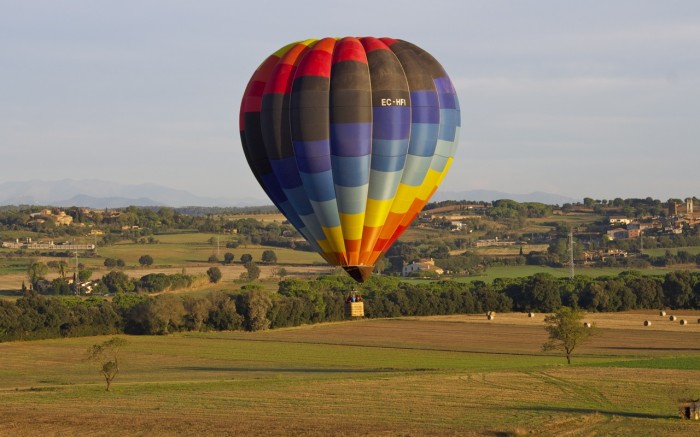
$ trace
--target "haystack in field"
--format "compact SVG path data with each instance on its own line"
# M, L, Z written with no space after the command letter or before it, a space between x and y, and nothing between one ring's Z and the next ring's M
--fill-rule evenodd
M696 420L700 420L700 399L680 399L679 402L679 414L682 419Z

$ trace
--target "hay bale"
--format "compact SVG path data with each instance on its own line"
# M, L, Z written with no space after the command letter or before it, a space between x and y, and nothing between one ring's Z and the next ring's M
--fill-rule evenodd
M528 315L529 318L533 318L534 317L534 313L533 312L529 312Z
M587 328L591 328L592 326L593 325L589 322L584 322L583 326Z
M666 311L662 310L659 313L659 315L663 317L664 316L666 316Z
M680 321L680 325L686 325L688 323L685 319L681 319Z
M676 321L677 319L678 318L674 315L670 315L672 316L669 316L669 320L672 321Z
M495 316L494 314L488 314L487 317L488 320L493 320Z
M651 324L652 323L648 320L645 320L644 322L644 326L650 326Z

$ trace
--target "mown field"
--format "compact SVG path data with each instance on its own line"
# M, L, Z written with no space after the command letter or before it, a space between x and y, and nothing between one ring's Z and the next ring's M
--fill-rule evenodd
M0 435L416 435L582 435L698 435L700 424L677 418L677 398L687 396L700 397L700 311L677 314L694 322L683 327L651 312L590 315L599 328L599 335L574 355L574 365L566 366L564 357L539 351L545 337L540 313L529 319L525 314L498 314L491 322L481 315L355 321L262 332L186 333L162 337L130 337L121 357L121 371L111 392L106 392L95 365L83 361L86 348L108 337L97 337L0 344ZM644 319L654 320L651 328L641 326Z

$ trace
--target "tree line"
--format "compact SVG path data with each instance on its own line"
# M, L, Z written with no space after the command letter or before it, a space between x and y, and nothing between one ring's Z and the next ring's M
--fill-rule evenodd
M179 331L244 330L252 331L343 320L345 296L356 285L346 276L328 275L312 280L290 278L280 281L276 293L266 291L259 285L247 285L230 292L217 291L202 297L165 294L155 296L140 292L136 288L119 290L112 299L95 296L84 299L74 296L42 296L30 290L15 301L0 300L0 341L25 340L57 337L116 334L120 333L161 335ZM578 276L573 279L554 277L548 274L537 274L529 277L512 279L497 279L491 285L481 281L465 283L450 280L420 284L405 282L393 277L373 277L361 287L367 317L375 318L519 311L553 312L564 306L594 312L640 309L700 309L700 272L674 271L662 277L644 276L635 272L624 272L617 276L593 278ZM159 283L153 276L151 283Z

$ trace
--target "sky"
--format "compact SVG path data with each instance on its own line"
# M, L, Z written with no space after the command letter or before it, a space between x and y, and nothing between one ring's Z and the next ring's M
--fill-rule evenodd
M445 191L490 190L520 194L541 191L575 198L651 197L662 200L700 195L700 4L697 0L483 1L406 0L398 1L190 1L164 0L76 1L0 0L0 181L98 179L128 184L153 183L212 197L266 199L245 162L240 142L238 117L241 95L253 71L268 55L292 41L330 36L387 36L409 41L432 53L450 75L460 99L462 126L456 161L442 186Z

